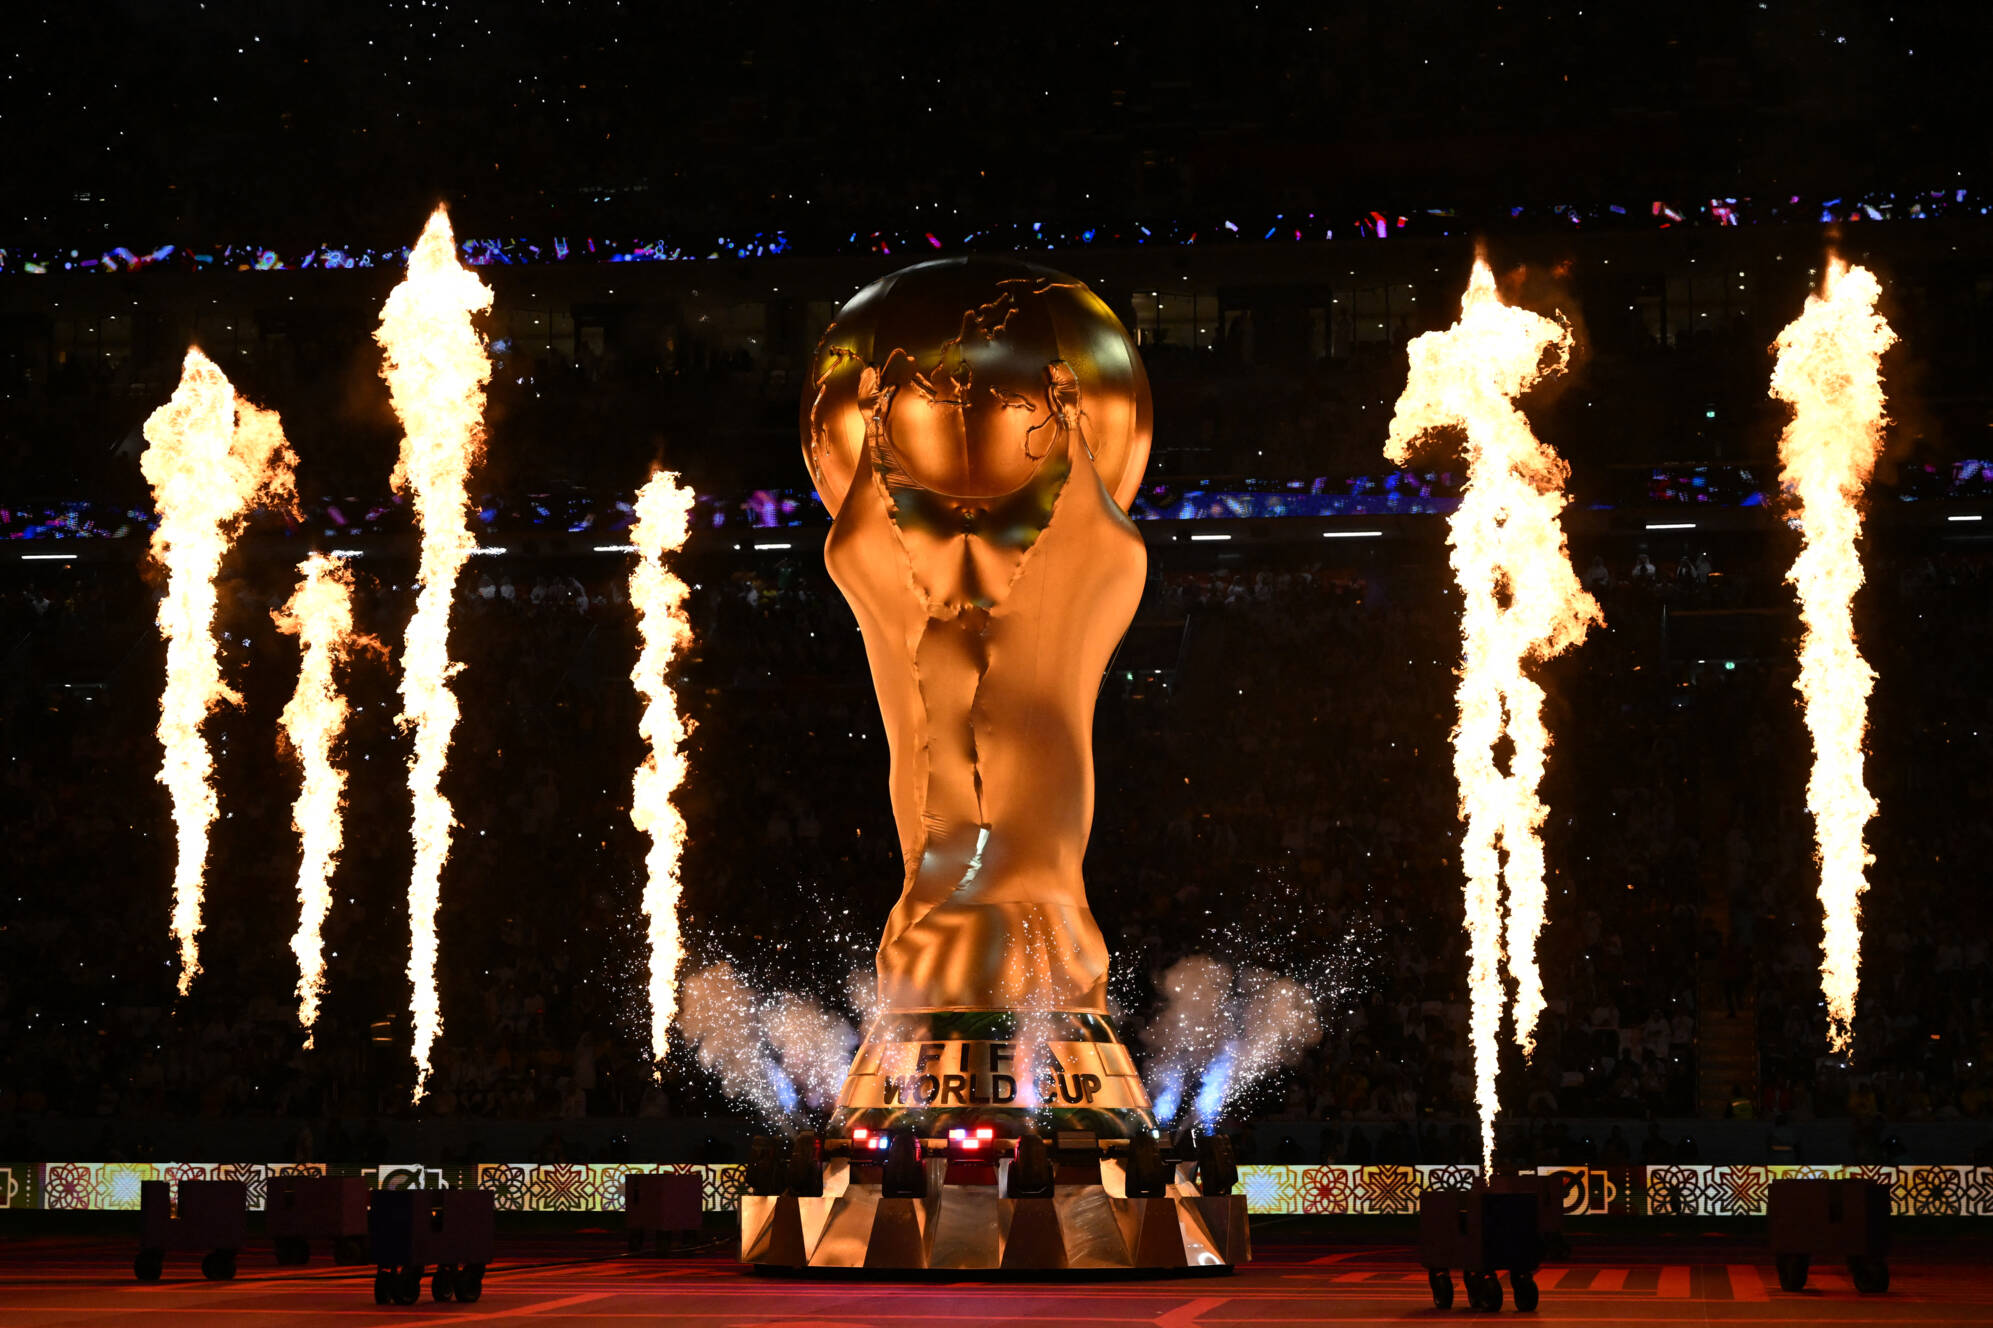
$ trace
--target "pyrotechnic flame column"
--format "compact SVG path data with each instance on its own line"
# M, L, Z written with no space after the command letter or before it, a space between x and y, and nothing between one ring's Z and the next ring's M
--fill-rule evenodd
M209 780L214 760L200 728L216 704L240 700L222 679L214 631L217 600L215 581L224 555L245 513L258 502L294 505L293 455L285 442L277 415L239 398L221 370L196 348L189 348L181 379L170 400L147 419L141 469L153 491L160 519L150 547L168 574L157 617L166 645L166 677L157 732L165 756L157 779L171 792L177 843L171 930L180 947L179 995L185 996L200 968L198 946L210 828L218 815L217 795Z
M1867 890L1864 827L1878 809L1863 780L1863 737L1874 674L1857 649L1851 601L1864 578L1857 542L1863 520L1857 502L1881 451L1884 402L1879 360L1896 335L1875 309L1881 287L1870 271L1830 258L1819 295L1809 297L1803 313L1779 335L1771 393L1795 408L1780 443L1783 483L1797 497L1804 546L1787 579L1797 590L1806 630L1797 681L1816 757L1807 787L1807 806L1815 821L1824 923L1821 972L1830 1048L1844 1054L1851 1044L1859 978L1860 896Z
M644 705L638 727L649 748L635 773L630 816L635 827L650 837L643 899L649 946L648 990L652 1025L651 1055L653 1072L667 1050L669 1030L677 1009L677 975L683 952L678 907L680 893L679 860L686 833L684 819L671 798L687 770L683 746L688 730L665 674L675 654L691 641L691 626L682 607L688 591L684 581L665 566L665 554L681 548L687 538L695 493L671 472L658 470L638 493L631 537L640 557L629 581L642 646L631 678Z
M301 655L297 687L280 717L281 744L294 754L301 768L300 792L293 806L293 825L300 837L302 848L298 884L301 917L290 946L299 963L299 1025L305 1030L305 1048L313 1047L325 967L321 930L331 904L330 881L342 847L346 774L333 759L349 709L336 681L335 669L355 651L386 654L378 640L354 631L351 574L342 562L321 553L312 553L301 566L299 583L287 605L271 614L280 631L300 637Z
M454 814L439 786L460 708L448 682L459 667L449 656L449 620L457 579L475 544L468 522L467 477L483 446L482 409L491 363L471 316L490 308L491 292L458 258L447 214L437 209L410 255L407 277L389 294L376 336L386 355L383 373L405 432L393 479L396 489L410 492L421 530L417 606L409 624L402 653L402 723L413 730L414 750L409 764L414 855L409 891L411 1005L417 1101L426 1089L432 1045L442 1030L436 979L437 929L441 871L449 853Z
M1602 614L1571 566L1560 521L1568 466L1534 435L1514 400L1547 371L1563 369L1571 334L1562 324L1501 302L1486 258L1477 256L1455 325L1411 340L1407 386L1394 408L1385 455L1403 465L1429 434L1455 426L1464 431L1467 478L1459 507L1449 519L1450 561L1462 594L1462 651L1454 748L1460 803L1471 1018L1484 1167L1492 1167L1497 1096L1498 1040L1503 1002L1502 959L1516 981L1514 1037L1526 1054L1533 1054L1535 1026L1545 1003L1535 949L1546 906L1545 861L1538 833L1548 813L1538 793L1551 739L1542 717L1543 690L1523 667L1577 644ZM1503 737L1511 749L1505 770L1496 756ZM1502 906L1502 885L1507 887L1506 926Z

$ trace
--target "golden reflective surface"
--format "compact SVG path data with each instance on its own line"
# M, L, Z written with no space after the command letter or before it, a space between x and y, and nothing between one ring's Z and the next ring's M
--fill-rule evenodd
M1127 508L1146 464L1151 434L1151 398L1136 347L1110 309L1077 278L1010 259L968 258L921 263L879 280L855 295L821 337L801 406L806 461L822 499L836 516L853 481L883 394L897 459L910 483L941 496L979 498L1011 493L1032 478L1047 455L1063 416L1076 406L1096 470L1118 507Z
M1172 1185L1163 1199L1128 1199L1099 1184L1063 1184L1056 1198L1006 1198L1001 1185L946 1184L932 1176L926 1199L883 1198L878 1183L848 1185L838 1196L819 1199L745 1194L739 1198L742 1262L778 1267L921 1269L1171 1269L1241 1264L1252 1258L1246 1195L1199 1196L1193 1185Z
M1134 613L1146 574L1145 546L1124 512L1148 459L1149 389L1131 340L1107 306L1074 278L1009 260L970 259L918 265L860 291L825 334L803 404L804 451L819 492L836 517L825 558L861 627L891 749L890 794L907 872L878 953L883 1010L1104 1010L1107 953L1085 898L1081 867L1092 818L1091 722L1101 674Z

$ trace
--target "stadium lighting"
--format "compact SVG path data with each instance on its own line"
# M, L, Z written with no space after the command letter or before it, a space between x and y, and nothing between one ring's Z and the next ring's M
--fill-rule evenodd
M26 561L51 560L61 560L65 561L72 560L75 555L68 553L60 554L21 554L21 560Z
M357 559L363 557L363 551L359 549L345 548L335 548L328 551L328 556L338 559Z
M1189 538L1192 542L1226 541L1232 540L1232 535L1227 533L1192 533Z
M1981 514L1965 514L1963 515L1951 515L1947 517L1947 522L1978 522L1982 520Z
M469 556L497 556L506 554L510 550L503 546L478 546L469 550Z
M789 550L793 546L789 543L783 542L775 542L773 543L757 543L753 546L756 551L773 550Z
M1644 528L1649 531L1666 530L1691 530L1696 528L1696 522L1676 522L1674 523L1647 523Z
M592 546L592 551L598 553L617 553L636 552L636 547L632 544L611 544L605 545Z
M1338 539L1369 538L1381 537L1384 532L1376 530L1333 530L1321 532L1323 538Z

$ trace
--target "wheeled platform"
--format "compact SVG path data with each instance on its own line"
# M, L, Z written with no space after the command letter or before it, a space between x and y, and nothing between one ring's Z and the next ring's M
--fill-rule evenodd
M1540 1195L1533 1192L1504 1193L1478 1189L1464 1192L1427 1192L1421 1195L1418 1258L1427 1269L1435 1307L1446 1309L1454 1305L1453 1269L1462 1271L1469 1308L1484 1311L1500 1310L1504 1297L1499 1272L1508 1271L1517 1311L1532 1312L1540 1300L1534 1276L1542 1263L1542 1237L1539 1214Z
M494 1196L486 1190L403 1190L373 1192L368 1213L369 1236L377 1269L374 1285L375 1303L413 1304L419 1298L423 1277L433 1264L430 1293L436 1301L475 1301L481 1298L484 1273L492 1257L495 1228Z
M335 1264L354 1264L366 1262L368 1229L368 1188L362 1177L274 1176L268 1180L266 1211L267 1227L279 1265L302 1265L310 1262L312 1241L329 1242Z
M1778 1179L1770 1184L1767 1205L1771 1245L1781 1287L1788 1291L1804 1290L1814 1258L1844 1260L1856 1289L1864 1293L1882 1293L1889 1289L1890 1207L1889 1187L1881 1182L1862 1179Z
M140 1185L141 1235L133 1270L139 1281L157 1281L162 1276L165 1254L180 1251L203 1251L202 1272L210 1280L229 1280L235 1276L239 1251L244 1243L246 1227L247 1185L240 1180L144 1180Z
M672 1240L699 1233L703 1220L703 1181L696 1173L627 1173L624 1188L624 1214L628 1248L633 1253L641 1251L648 1240L654 1240L660 1253Z

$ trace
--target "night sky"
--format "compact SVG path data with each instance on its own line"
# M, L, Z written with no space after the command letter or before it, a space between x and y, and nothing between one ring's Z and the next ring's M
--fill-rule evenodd
M10 158L0 237L21 240L141 231L164 239L398 237L419 208L445 198L472 231L888 221L933 210L998 221L1020 209L1164 213L1192 207L1570 201L1653 191L1683 195L1942 186L1989 155L1981 62L1993 24L1981 6L1822 3L1538 4L1094 5L1050 19L1023 7L693 6L519 0L482 4L120 0L11 19L0 114Z

